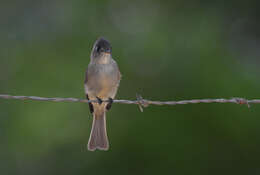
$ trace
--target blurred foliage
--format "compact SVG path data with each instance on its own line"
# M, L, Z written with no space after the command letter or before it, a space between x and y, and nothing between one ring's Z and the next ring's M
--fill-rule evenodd
M260 14L258 1L178 1L120 1L90 0L60 1L56 0L36 1L28 0L22 1L14 0L0 2L0 92L15 95L30 95L52 97L69 97L84 98L83 84L84 73L89 61L89 57L92 46L97 37L104 36L111 41L113 48L113 57L117 60L123 76L117 97L121 99L134 99L137 92L145 98L153 100L174 100L198 98L238 97L259 98L260 80L259 58L260 30L259 20ZM90 132L92 119L86 104L62 103L28 101L0 100L0 174L141 174L259 174L260 120L260 108L256 104L249 109L245 106L230 104L208 104L168 106L150 106L141 114L137 106L116 104L108 114L107 126L111 149L107 152L88 152L86 146Z

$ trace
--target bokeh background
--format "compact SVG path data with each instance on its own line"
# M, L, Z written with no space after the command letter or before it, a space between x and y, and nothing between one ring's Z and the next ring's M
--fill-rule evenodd
M67 97L84 98L84 73L87 66L92 45L99 36L103 36L111 41L113 48L113 57L118 62L123 76L117 99L134 99L137 92L145 98L153 100L176 100L200 98L227 98L234 97L259 98L260 77L260 29L259 20L260 14L258 1L181 1L177 0L167 1L110 1L84 0L66 1L50 0L40 1L24 0L0 1L0 94L44 96L42 97ZM260 136L260 105L252 105L249 110L246 105L226 104L201 104L170 106L150 106L141 113L136 105L114 104L112 110L108 112L107 125L110 142L110 150L106 152L101 151L89 152L86 147L91 128L92 119L87 104L81 103L22 101L0 99L0 174L64 174L114 174L199 174L251 174L255 175L260 173Z

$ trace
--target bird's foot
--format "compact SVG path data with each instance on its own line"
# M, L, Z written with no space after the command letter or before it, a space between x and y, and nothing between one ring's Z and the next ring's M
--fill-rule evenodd
M107 110L111 109L113 101L113 99L111 98L108 99L108 105L107 103L106 108Z
M92 114L94 112L94 108L92 103L88 103L90 111ZM86 99L89 100L88 94L86 94Z
M101 98L97 97L96 97L98 101L99 105L101 105L103 101Z

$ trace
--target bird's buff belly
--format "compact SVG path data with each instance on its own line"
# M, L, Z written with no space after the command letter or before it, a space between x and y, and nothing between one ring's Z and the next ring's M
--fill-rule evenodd
M88 94L90 99L96 99L96 97L98 97L104 100L108 99L109 98L114 98L117 90L118 82L110 78L108 78L104 76L105 77L96 77L96 79L93 79L89 80L85 87L85 90L87 94Z

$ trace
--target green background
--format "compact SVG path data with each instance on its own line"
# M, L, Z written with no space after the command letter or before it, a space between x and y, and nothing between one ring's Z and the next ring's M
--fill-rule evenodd
M84 75L93 43L100 36L104 36L112 43L114 59L118 62L122 75L122 79L117 98L134 100L137 92L149 100L179 100L201 98L229 98L234 97L259 98L260 54L259 48L260 44L259 3L252 1L182 1L178 0L168 1L93 1L82 0L68 1L48 0L42 1L0 1L0 94L23 95L49 97L67 97L84 98ZM110 150L106 152L102 151L89 152L86 145L90 134L92 118L88 109L88 105L83 103L23 101L0 99L0 174L64 174L115 174L210 174L260 174L260 136L260 105L252 105L249 110L246 105L226 104L200 104L169 106L150 106L141 113L136 105L114 104L112 110L107 113L107 127L110 143Z

